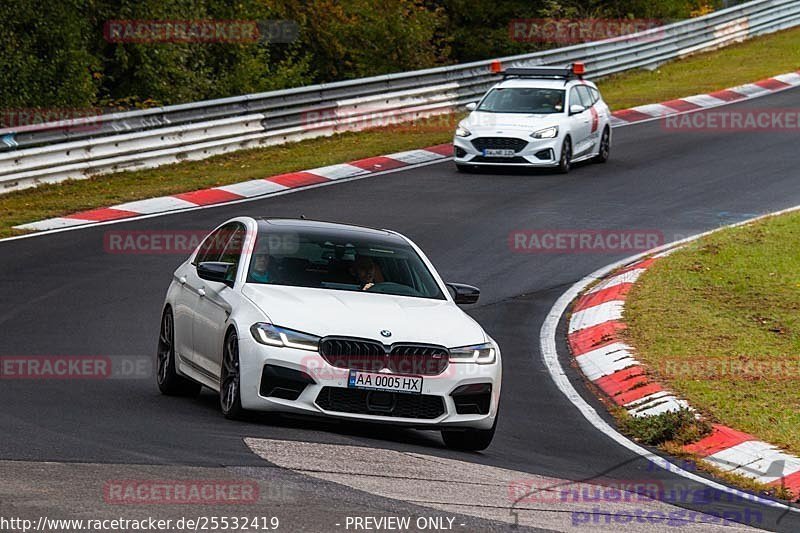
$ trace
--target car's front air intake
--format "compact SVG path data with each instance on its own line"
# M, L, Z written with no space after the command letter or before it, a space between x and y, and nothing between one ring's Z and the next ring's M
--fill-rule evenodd
M320 353L325 360L334 367L376 372L387 369L393 373L417 375L440 375L449 365L449 351L442 346L410 343L399 343L389 346L373 340L342 337L325 337L320 343Z
M523 139L510 137L480 137L471 141L476 150L483 152L486 149L510 149L517 153L519 152L527 146L528 142Z
M432 395L395 393L379 391L369 391L336 387L323 387L317 397L315 403L321 408L327 411L415 419L436 419L445 413L445 405L442 397Z

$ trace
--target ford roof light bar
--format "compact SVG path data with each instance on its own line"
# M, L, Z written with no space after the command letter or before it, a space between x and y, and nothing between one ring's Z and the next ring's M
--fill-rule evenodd
M585 72L585 65L579 62L575 62L568 67L511 67L502 71L503 79L516 78L542 78L563 79L567 80L574 79L582 79Z

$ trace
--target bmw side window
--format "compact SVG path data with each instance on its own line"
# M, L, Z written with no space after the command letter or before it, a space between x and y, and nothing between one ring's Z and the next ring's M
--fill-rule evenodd
M201 246L192 264L196 266L200 263L205 262L213 262L218 260L233 232L237 224L227 224L206 237Z
M230 237L225 247L220 256L219 261L233 264L235 267L230 270L229 281L234 281L240 260L245 238L246 230L244 226L237 223L230 229L233 229L232 234L228 229Z

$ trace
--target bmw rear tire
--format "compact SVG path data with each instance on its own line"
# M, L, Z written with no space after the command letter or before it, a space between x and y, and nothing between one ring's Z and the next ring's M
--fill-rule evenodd
M223 357L220 378L220 385L219 390L221 411L226 418L235 420L242 418L245 413L241 403L241 391L238 336L235 330L231 329L226 336L223 349Z
M201 391L202 385L179 375L176 370L175 363L174 321L171 308L167 307L163 312L159 336L156 364L156 375L158 387L163 394L177 396L196 396Z

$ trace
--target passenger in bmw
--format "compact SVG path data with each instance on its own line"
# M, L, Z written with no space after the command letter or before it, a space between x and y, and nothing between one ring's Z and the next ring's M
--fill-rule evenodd
M260 283L269 283L271 279L270 272L269 273L270 258L269 254L265 253L254 254L253 266L250 272L250 278L254 281Z

